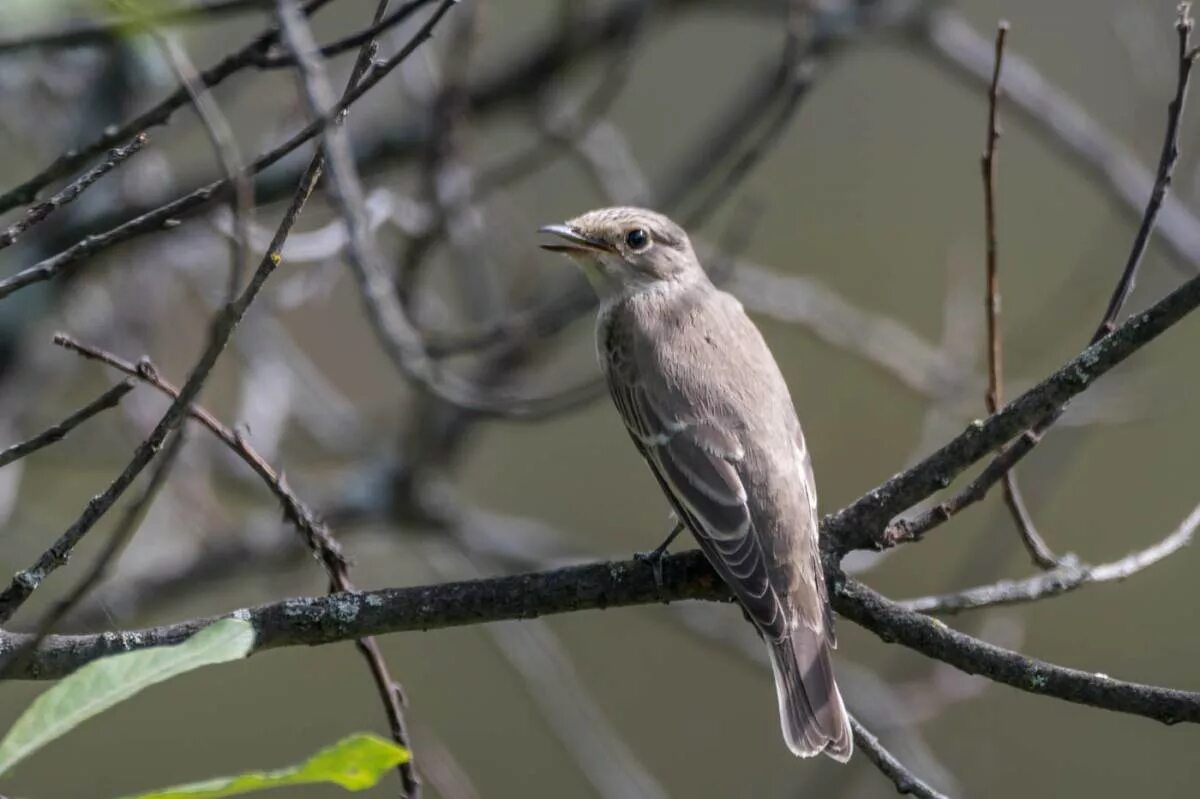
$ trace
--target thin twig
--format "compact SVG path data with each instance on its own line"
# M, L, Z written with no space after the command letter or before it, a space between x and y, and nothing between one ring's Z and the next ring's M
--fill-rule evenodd
M1192 65L1196 56L1190 45L1192 26L1189 3L1181 3L1176 27L1178 38L1178 66L1176 91L1169 108L1167 128L1155 185L1147 202L1142 222L1111 300L1086 352L1110 339L1116 330L1129 328L1128 324L1116 329L1115 322L1130 292L1164 198L1169 187L1178 154L1179 128ZM984 497L990 489L1039 444L1045 434L1065 412L1068 397L1062 402L1048 407L1025 428L1016 439L991 460L979 476L958 494L913 518L900 520L892 524L885 536L884 541L895 542L917 539ZM1180 291L1195 284L1194 277L1169 296L1178 296Z
M918 797L922 799L947 799L946 796L924 782L892 755L880 742L877 737L862 725L854 716L850 719L855 746L893 783L898 793Z
M927 596L899 602L904 608L920 613L950 615L970 610L1030 602L1055 596L1089 585L1123 580L1161 561L1192 543L1196 529L1200 526L1200 504L1172 532L1152 545L1114 561L1097 565L1068 562L1052 570L1020 580L1008 580L939 595Z
M185 428L179 428L170 439L165 452L155 465L145 489L139 497L126 508L104 547L87 572L66 595L56 601L42 618L28 642L22 648L0 656L0 668L11 659L15 669L60 623L77 609L89 594L108 577L113 567L140 527L151 505L168 478L185 441Z
M0 452L0 467L5 466L44 447L62 440L76 427L102 411L115 407L134 387L131 381L126 380L110 388L97 398L62 421L27 440L10 446Z
M1168 107L1167 125L1153 188L1126 264L1101 321L1091 339L1093 343L1113 331L1123 307L1133 290L1139 268L1153 232L1165 198L1172 182L1175 167L1179 157L1180 124L1186 100L1191 71L1197 54L1190 47L1190 37L1193 27L1189 1L1179 5L1179 14L1176 24L1178 48L1177 77L1175 94Z
M1000 135L998 123L999 89L1005 46L1009 25L1002 21L997 30L992 78L988 91L988 124L985 149L981 162L984 196L986 253L985 307L986 317L988 380L986 407L989 414L994 414L1003 403L1003 338L1000 326L1001 297L999 283L994 185L996 145ZM1003 484L1004 501L1009 510L1023 545L1035 564L1044 569L1051 569L1058 565L1058 559L1039 534L1026 507L1017 483L1015 471L1011 470L1004 475Z
M1141 220L1156 178L1118 138L1099 124L1070 93L1050 82L1034 65L1016 53L1008 53L1002 86L1009 105L1058 155L1094 181L1105 194L1117 201L1122 211ZM968 81L973 88L988 86L993 65L993 42L977 32L954 4L930 4L914 21L911 41L919 54L944 67L951 76ZM1171 263L1189 277L1200 269L1200 220L1180 200L1167 196L1156 231L1172 256Z
M25 286L54 278L81 260L139 235L170 227L181 217L206 207L233 188L229 179L219 179L102 233L89 236L55 255L45 259L0 282L0 300ZM443 4L396 54L381 62L328 111L330 120L340 115L408 58L416 48L429 39L436 23L456 0L444 0ZM301 146L321 132L328 120L316 119L279 145L258 157L244 170L250 174L258 174ZM216 83L211 74L227 62L200 74L200 84L210 87ZM177 106L173 106L160 117L152 117L151 124L163 124ZM177 92L183 96L179 105L186 104L190 98L184 88ZM310 0L309 7L324 2L329 0ZM148 112L134 121L143 121L152 115ZM6 208L0 197L0 211ZM260 41L266 41L270 38L264 34Z
M29 208L23 218L14 223L0 235L0 249L4 249L17 241L22 234L42 221L52 213L73 201L95 182L136 153L148 142L146 133L139 133L126 145L110 150L104 161L89 170L48 199Z
M52 182L68 175L105 150L131 139L139 133L167 123L175 111L189 103L190 98L186 89L181 87L166 98L124 125L106 129L90 143L64 152L42 171L10 190L0 195L0 213L34 200L39 192ZM199 83L207 88L212 88L234 74L251 66L256 55L271 46L278 38L278 29L269 29L254 38L249 44L199 74ZM308 0L303 10L310 15L332 0ZM296 185L294 179L289 185Z
M377 18L367 28L320 47L317 52L320 57L328 59L352 50L359 49L377 40L379 36L408 19L414 11L432 2L432 0L410 0L387 15ZM273 69L297 66L294 56L284 53L275 55L256 55L253 61L255 67L262 69ZM356 83L361 78L361 74L352 82Z
M268 250L248 284L236 300L226 305L214 318L210 327L206 346L181 390L150 434L136 449L130 462L104 491L90 500L81 515L30 567L17 573L7 588L0 592L0 624L7 622L50 573L66 563L73 549L120 497L160 450L167 437L182 421L191 403L197 396L234 330L281 259L280 249L306 202L315 182L315 175L306 175L307 180L299 186Z

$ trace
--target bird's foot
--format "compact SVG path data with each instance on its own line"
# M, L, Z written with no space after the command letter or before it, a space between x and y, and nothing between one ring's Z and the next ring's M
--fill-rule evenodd
M657 591L661 594L664 587L663 568L663 559L668 553L669 546L683 529L683 525L677 522L674 528L663 542L656 548L648 552L636 552L633 559L649 564L652 570Z
M663 559L669 553L666 547L661 546L651 551L634 553L634 559L647 564L651 567L656 587L660 595L664 587L663 566Z

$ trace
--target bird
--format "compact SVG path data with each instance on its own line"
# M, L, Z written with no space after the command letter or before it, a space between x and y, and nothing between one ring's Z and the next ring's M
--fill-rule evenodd
M543 226L538 231L556 237L542 248L569 256L579 265L598 295L596 349L611 397L638 451L651 469L681 525L690 530L708 561L727 585L767 645L775 683L784 741L795 756L810 757L823 753L842 763L850 758L853 746L849 720L835 678L830 655L837 642L821 564L816 496L810 457L786 381L763 337L738 300L710 282L684 229L660 213L634 206L595 209L562 223ZM651 557L658 562L682 527L678 525Z

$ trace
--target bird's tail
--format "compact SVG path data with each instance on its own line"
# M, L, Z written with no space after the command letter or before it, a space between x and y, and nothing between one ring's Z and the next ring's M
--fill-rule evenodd
M779 710L784 738L791 752L802 757L811 757L823 752L839 762L846 762L852 754L852 739L849 721L833 674L829 643L825 634L806 628L802 624L793 629L790 636L768 643L778 697Z

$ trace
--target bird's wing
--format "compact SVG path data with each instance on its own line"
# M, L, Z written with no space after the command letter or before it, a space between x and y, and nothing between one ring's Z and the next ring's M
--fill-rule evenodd
M613 399L633 439L651 467L680 518L695 535L703 551L725 582L730 586L752 620L765 633L776 639L783 637L789 629L784 607L773 583L763 547L756 532L746 490L738 468L746 455L732 425L688 407L684 398L661 381L634 374L627 367L619 375L610 370L608 382Z

